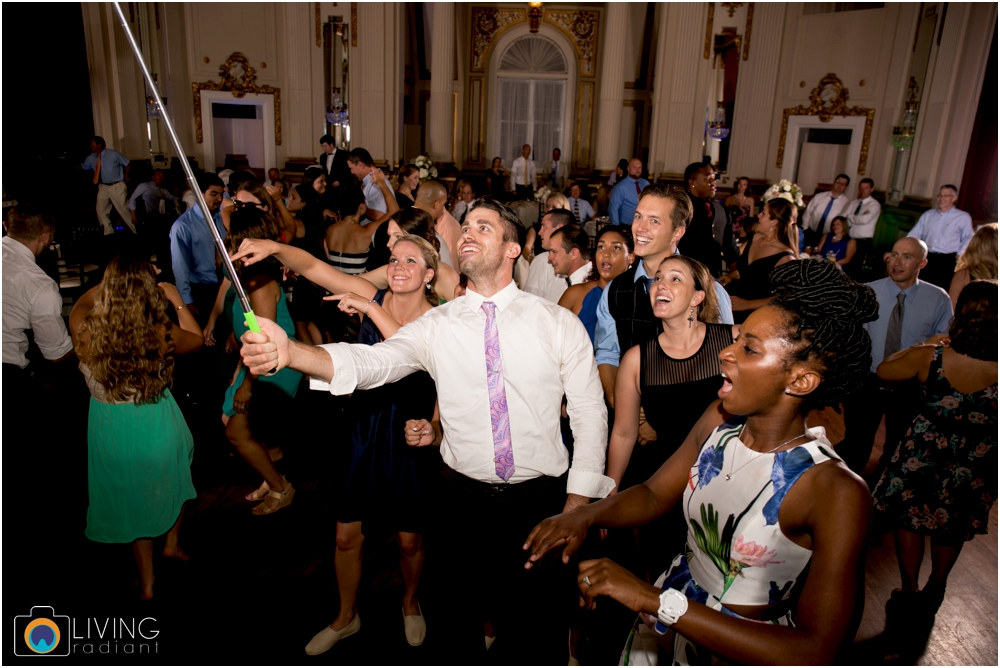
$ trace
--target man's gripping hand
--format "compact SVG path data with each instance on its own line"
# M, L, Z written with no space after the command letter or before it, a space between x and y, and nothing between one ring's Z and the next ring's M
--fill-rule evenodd
M259 333L248 331L240 338L243 343L241 354L244 364L253 375L269 375L290 365L290 345L288 337L285 331L273 321L263 317L258 316L257 321L262 331Z

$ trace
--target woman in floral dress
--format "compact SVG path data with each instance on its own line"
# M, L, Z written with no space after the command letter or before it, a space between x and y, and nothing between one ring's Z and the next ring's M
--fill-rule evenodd
M703 665L718 659L732 663L831 664L854 637L863 605L864 559L870 512L868 487L834 453L822 427L806 427L808 411L832 404L861 387L871 363L871 340L861 324L878 316L874 291L851 280L830 263L816 259L788 262L771 272L774 300L750 314L736 341L719 354L724 381L718 396L679 448L649 480L606 499L544 521L528 536L528 568L549 550L560 549L565 563L580 546L590 527L629 527L645 524L681 503L687 524L687 545L652 586L608 559L581 561L578 582L585 603L593 608L599 596L609 596L641 614L621 654L624 665ZM792 591L798 591L794 621Z
M927 632L943 599L947 578L965 542L987 532L988 516L998 494L997 419L997 281L974 280L961 291L946 345L920 344L885 359L876 370L880 378L891 381L919 379L923 392L922 408L893 455L874 492L876 510L893 526L902 587L894 591L887 607L887 627L891 634L897 621L913 630L912 622L922 623ZM931 536L931 576L921 592L917 581L925 547L925 536Z

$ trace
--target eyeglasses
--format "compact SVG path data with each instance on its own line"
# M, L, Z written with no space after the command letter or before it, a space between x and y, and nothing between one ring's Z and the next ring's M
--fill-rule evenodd
M234 207L237 211L247 207L254 207L262 209L266 206L260 202L250 202L238 200L234 200Z

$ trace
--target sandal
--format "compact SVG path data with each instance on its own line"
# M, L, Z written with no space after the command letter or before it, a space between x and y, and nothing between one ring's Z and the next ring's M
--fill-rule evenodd
M290 504L294 495L295 490L290 483L286 482L287 484L284 492L279 492L272 490L268 490L267 497L278 499L278 504L271 509L267 504L266 499L261 503L254 507L253 512L256 515L265 515L273 513Z
M263 501L267 496L270 489L267 482L263 481L261 486L256 490L245 496L245 500L253 502ZM282 475L282 479L287 483L288 482L286 477Z
M245 500L253 502L262 501L267 495L270 490L266 481L264 481L260 487L249 494L245 496Z

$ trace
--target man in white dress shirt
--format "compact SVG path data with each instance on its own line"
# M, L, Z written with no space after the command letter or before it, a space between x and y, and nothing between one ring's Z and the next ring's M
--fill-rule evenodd
M569 196L570 209L579 224L583 224L595 217L596 213L590 203L581 198L582 192L582 188L578 183L574 183L570 188L570 198Z
M850 202L842 215L848 220L850 237L856 241L856 251L853 259L847 268L848 273L856 280L865 280L862 275L866 260L873 250L873 238L881 212L881 205L872 195L874 188L874 181L869 178L864 178L858 184L858 198Z
M2 239L2 351L4 402L5 411L12 421L25 417L25 411L35 410L33 397L37 396L37 381L33 380L27 353L29 349L28 330L32 332L35 343L46 360L57 362L73 355L73 346L62 316L62 299L57 285L36 263L36 259L53 241L56 227L47 216L16 206L9 212L6 224L8 235Z
M374 162L369 152L363 148L357 148L350 151L347 161L351 174L359 180L364 194L367 208L366 219L361 221L362 227L370 222L378 219L386 213L387 207L383 194L371 177L374 170Z
M258 317L263 332L243 335L242 359L253 374L267 373L289 366L310 375L312 387L341 395L390 383L418 370L427 370L437 383L441 430L423 420L407 422L407 443L423 447L439 441L444 465L441 477L426 487L439 493L439 503L431 517L440 528L428 537L429 564L439 572L427 592L438 600L430 633L441 633L461 663L476 664L486 660L482 621L489 617L497 634L488 659L490 663L559 665L567 662L568 607L574 602L575 568L555 559L538 568L525 569L524 539L539 520L606 496L615 483L604 475L608 419L590 341L582 323L568 310L517 289L510 276L520 253L517 216L511 209L487 197L477 201L463 225L458 268L468 277L467 294L431 310L376 346L337 344L313 347L292 340L272 321ZM572 462L560 435L560 409L564 394L575 440Z
M548 300L557 304L567 286L564 277L557 276L549 260L549 253L552 233L566 225L574 224L574 218L570 211L563 209L554 209L545 213L539 227L539 235L543 251L532 260L524 287L525 291Z
M515 185L515 192L518 200L529 200L533 197L536 184L536 167L534 161L530 159L531 153L531 145L525 144L522 148L522 152L521 156L515 159L510 170L511 179L511 183Z
M801 226L805 234L805 246L814 248L817 246L822 236L830 231L830 226L834 218L844 214L849 204L845 192L850 182L850 178L845 174L839 174L834 181L831 191L827 191L815 194L809 203L802 217Z
M590 274L593 267L590 256L590 237L582 227L576 224L571 224L562 227L551 234L549 241L548 262L553 268L554 272L560 279L564 280L567 287L585 282Z

